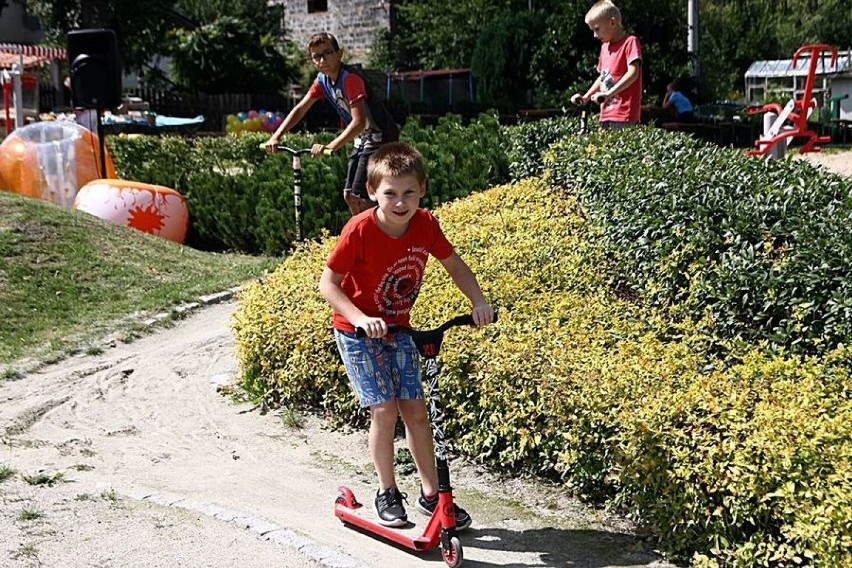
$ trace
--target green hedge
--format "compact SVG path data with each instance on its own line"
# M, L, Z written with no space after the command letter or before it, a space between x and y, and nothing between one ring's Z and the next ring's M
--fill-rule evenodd
M268 138L261 134L248 133L239 136L183 138L170 136L158 137L127 136L109 137L107 141L120 178L162 185L178 190L187 200L191 223L188 244L201 248L277 255L287 250L296 236L291 161L288 155L269 156L257 146ZM403 128L401 139L415 145L423 154L429 170L429 196L425 201L426 206L450 201L507 180L508 166L502 147L503 138L498 121L492 116L484 114L465 128L457 116L444 116L435 127L421 127L412 121ZM346 173L348 154L341 153L319 159L302 158L303 230L308 238L317 238L324 229L336 234L349 217L341 192ZM325 133L317 136L291 135L285 141L289 146L306 147L315 142L329 142L335 134Z
M773 354L754 348L741 349L741 361L730 366L706 355L702 330L686 322L675 326L660 313L615 294L603 269L609 260L599 234L573 195L530 180L480 193L436 210L444 230L479 278L486 295L502 311L499 323L482 329L453 330L444 341L442 391L447 410L446 431L454 451L502 470L561 478L573 491L597 502L607 501L645 526L674 557L705 565L788 566L800 561L819 566L849 565L852 560L852 386L849 349L842 348L815 359ZM320 407L344 423L365 424L368 415L357 408L328 327L330 311L316 290L317 280L333 240L302 246L263 282L253 284L240 294L235 329L243 386L257 397L287 405ZM470 308L442 270L431 262L412 322L426 327Z
M557 117L505 127L506 139L506 151L509 164L509 172L511 181L518 181L526 178L541 176L544 172L543 154L548 150L551 145L569 136L578 136L580 131L580 119L564 117Z
M798 159L770 162L657 129L644 128L622 133L596 131L586 137L567 137L553 147L545 162L551 182L580 193L585 212L600 229L614 265L613 286L639 294L642 300L653 305L671 308L675 316L703 322L718 344L767 342L770 346L817 354L849 342L852 332L852 180L826 172Z

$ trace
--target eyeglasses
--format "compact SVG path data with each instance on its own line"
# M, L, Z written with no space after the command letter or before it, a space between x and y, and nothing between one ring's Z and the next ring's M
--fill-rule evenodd
M320 53L319 52L310 54L310 58L316 63L320 62L322 60L327 59L331 56L337 52L333 49L329 49Z

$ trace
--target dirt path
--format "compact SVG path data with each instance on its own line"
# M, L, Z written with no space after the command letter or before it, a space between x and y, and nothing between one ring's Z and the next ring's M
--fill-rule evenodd
M795 159L805 159L815 164L821 165L830 171L847 176L852 176L852 151L833 152L829 151L831 147L827 146L826 151L815 153L810 153L803 155L796 155Z
M374 479L363 433L328 432L316 418L304 417L300 428L291 427L280 413L262 414L246 405L238 405L217 393L217 386L235 375L234 342L228 327L233 303L206 307L175 326L98 355L72 358L13 381L0 381L0 461L18 472L0 484L0 566L275 566L312 568L318 566L443 566L437 551L416 555L361 534L342 525L331 512L339 483L346 482L364 502L369 502ZM457 461L452 465L456 495L474 515L475 527L462 536L467 567L573 566L642 566L660 563L642 542L631 536L629 524L576 503L554 487L523 481L503 481ZM410 476L401 478L402 489L416 495L416 480ZM45 484L32 485L41 476Z

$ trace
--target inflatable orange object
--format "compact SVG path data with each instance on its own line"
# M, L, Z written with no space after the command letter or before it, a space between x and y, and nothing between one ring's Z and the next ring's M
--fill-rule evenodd
M61 206L71 207L78 190L89 181L103 177L101 170L99 141L97 135L76 123L68 121L52 121L35 123L16 129L0 145L0 188L31 197L45 200ZM115 177L114 164L106 151L106 177Z
M78 193L73 204L74 208L112 222L166 238L179 243L183 243L188 227L188 211L185 200L180 193L168 187L118 179L97 179L86 184Z

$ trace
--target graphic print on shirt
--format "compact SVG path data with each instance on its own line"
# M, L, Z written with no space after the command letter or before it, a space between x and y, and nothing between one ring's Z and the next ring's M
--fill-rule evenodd
M397 260L388 268L374 292L374 301L382 315L395 316L407 314L411 309L419 293L429 251L422 247L412 247L407 250L408 254Z
M607 91L611 90L615 86L616 82L615 78L613 76L608 69L602 69L600 72L600 79L602 90ZM604 107L612 105L614 97L605 103Z
M345 109L346 113L351 117L351 108L348 101L340 88L334 88L333 94L334 96L334 103L340 107L340 108Z

